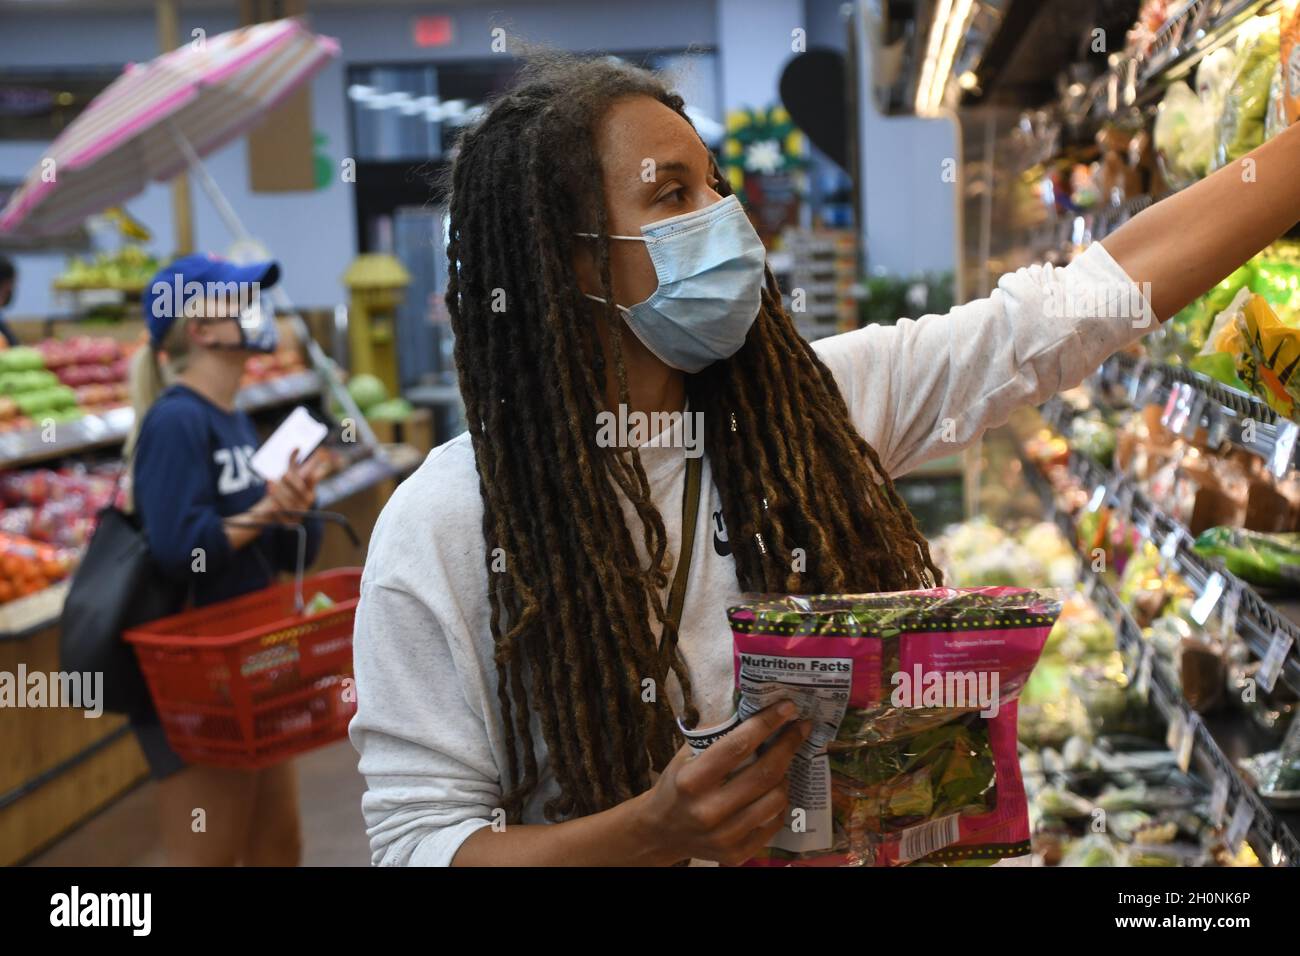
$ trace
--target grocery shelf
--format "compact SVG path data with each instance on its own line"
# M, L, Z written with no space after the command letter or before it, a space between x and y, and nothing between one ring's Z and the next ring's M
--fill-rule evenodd
M1230 42L1243 23L1255 16L1268 13L1281 6L1280 0L1188 0L1160 28L1150 49L1140 56L1126 51L1113 57L1109 70L1093 81L1083 105L1085 115L1091 114L1099 101L1114 99L1118 108L1150 106L1160 98L1168 82L1186 78L1206 55Z
M381 481L409 474L424 459L420 453L406 446L387 446L386 451L387 461L370 456L352 464L321 482L317 490L317 508L327 511L340 501ZM58 622L69 585L67 580L26 597L0 605L0 641L21 639Z
M22 430L0 433L0 470L27 466L40 462L120 444L126 440L134 423L134 411L128 405L101 413L89 414L70 422L59 423L47 441L44 429L38 426ZM252 412L314 397L322 390L316 372L304 371L248 386L240 392L236 403L241 409Z
M1239 813L1250 815L1249 833L1260 860L1271 866L1300 866L1300 841L1289 821L1274 812L1245 780L1224 751L1210 725L1185 702L1172 669L1153 654L1138 625L1104 576L1093 569L1091 556L1079 550L1079 572L1085 595L1116 630L1117 642L1131 679L1137 680L1141 671L1148 670L1149 699L1167 726L1176 726L1182 739L1191 734L1190 761L1212 788L1224 788L1227 798L1223 806L1225 823ZM1025 480L1042 501L1047 514L1072 544L1078 540L1074 516L1057 506L1055 492L1041 470L1019 448ZM1081 479L1096 479L1101 469L1076 453L1071 451L1070 468Z
M1131 480L1072 450L1069 469L1084 488L1104 489L1103 498L1153 543L1168 550L1168 559L1177 569L1197 597L1204 593L1213 576L1224 585L1219 600L1236 601L1235 631L1258 659L1265 659L1275 642L1292 641L1277 678L1300 694L1300 626L1275 608L1247 583L1231 574L1219 559L1202 557L1191 548L1193 537L1185 527L1153 505ZM1041 410L1046 421L1059 432L1067 436L1073 412L1061 399L1051 399Z
M1101 382L1125 389L1134 405L1167 405L1176 389L1180 393L1173 398L1187 407L1187 428L1205 427L1211 446L1220 447L1227 443L1265 460L1275 478L1285 478L1296 466L1297 436L1300 432L1296 424L1279 416L1263 402L1251 395L1229 387L1185 367L1149 363L1126 354L1116 354L1106 361L1101 368Z

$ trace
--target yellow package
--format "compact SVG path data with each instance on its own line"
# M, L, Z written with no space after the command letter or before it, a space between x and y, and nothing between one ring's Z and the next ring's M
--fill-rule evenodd
M1244 309L1243 316L1246 349L1238 356L1238 375L1254 394L1266 402L1278 414L1292 419L1296 413L1296 402L1300 397L1300 330L1283 324L1263 297L1255 294Z

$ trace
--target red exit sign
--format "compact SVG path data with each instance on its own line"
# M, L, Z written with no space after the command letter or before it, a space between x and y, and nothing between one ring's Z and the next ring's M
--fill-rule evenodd
M436 47L449 45L452 41L453 35L452 17L445 15L427 15L414 18L414 43L420 47Z

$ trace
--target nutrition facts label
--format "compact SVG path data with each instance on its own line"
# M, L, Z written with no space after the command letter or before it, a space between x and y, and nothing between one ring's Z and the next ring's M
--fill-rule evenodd
M791 815L786 827L772 839L770 846L794 852L829 849L833 842L830 775L826 746L836 735L850 699L854 661L849 658L782 657L775 655L740 653L738 678L741 700L740 719L744 720L770 705L783 700L793 701L799 709L798 720L813 720L813 731L792 762L788 774Z

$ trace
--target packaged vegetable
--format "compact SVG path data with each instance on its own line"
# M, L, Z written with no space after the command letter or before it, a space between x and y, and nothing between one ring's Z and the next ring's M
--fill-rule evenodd
M1233 75L1226 89L1221 116L1218 125L1214 169L1221 168L1237 161L1263 142L1270 87L1279 55L1280 41L1277 16L1257 17L1244 26L1238 36L1239 47Z
M1287 126L1300 121L1300 3L1295 0L1284 0L1281 27L1281 65L1283 73L1283 113Z
M1118 846L1106 836L1094 833L1072 842L1058 865L1065 867L1122 867L1128 865L1122 848Z
M1214 527L1203 532L1194 540L1194 550L1203 556L1220 558L1231 573L1249 583L1266 587L1295 589L1300 588L1300 533L1264 533L1228 527Z
M1255 294L1243 309L1244 335L1247 348L1238 359L1238 375L1254 394L1262 399L1281 416L1291 419L1296 413L1296 400L1300 395L1300 380L1295 376L1300 363L1300 330L1283 324L1263 297Z
M840 596L758 598L729 610L736 656L737 722L784 698L796 702L802 719L814 719L814 732L796 757L789 774L792 816L755 865L891 865L995 859L1029 853L1027 806L1017 758L1016 733L1017 700L1061 606L1057 596L1020 588L988 587Z

